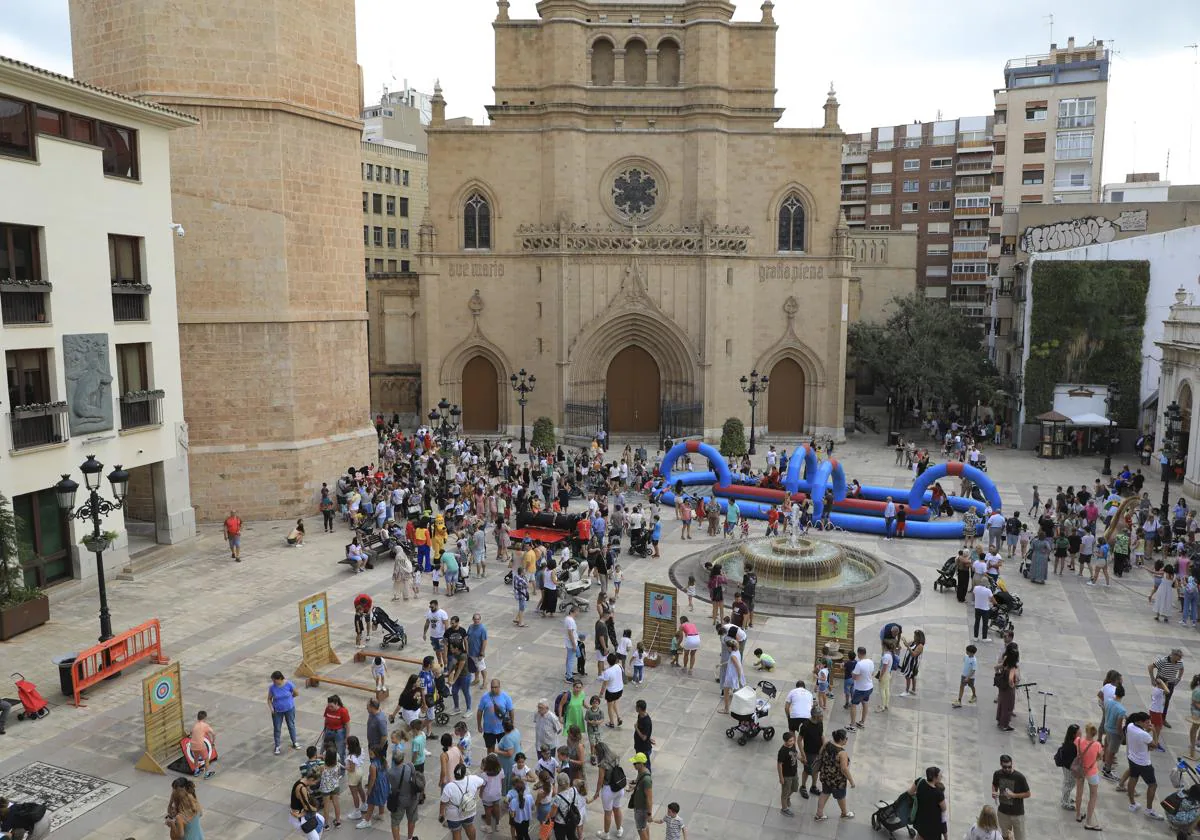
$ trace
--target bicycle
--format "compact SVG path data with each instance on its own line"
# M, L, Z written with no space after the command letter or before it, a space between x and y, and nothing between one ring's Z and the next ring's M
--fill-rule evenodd
M1030 692L1030 688L1034 687L1038 684L1033 682L1015 685L1013 690L1024 689L1026 694L1028 711L1027 733L1030 739L1031 743L1037 740L1038 734L1038 729L1034 714L1032 707L1032 701Z

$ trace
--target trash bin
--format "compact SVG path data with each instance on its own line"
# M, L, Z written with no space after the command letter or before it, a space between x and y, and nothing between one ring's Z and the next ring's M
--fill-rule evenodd
M888 441L887 445L893 447L897 445L899 441L900 433L897 431L893 431L888 433Z
M77 653L73 653L54 658L53 661L58 667L60 684L60 690L65 697L74 697L74 688L72 666L77 657Z

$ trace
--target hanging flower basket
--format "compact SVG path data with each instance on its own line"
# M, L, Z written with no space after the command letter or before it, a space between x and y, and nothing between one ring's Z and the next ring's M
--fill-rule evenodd
M89 536L84 538L81 542L91 553L98 553L107 550L111 544L111 541L103 537L95 538Z

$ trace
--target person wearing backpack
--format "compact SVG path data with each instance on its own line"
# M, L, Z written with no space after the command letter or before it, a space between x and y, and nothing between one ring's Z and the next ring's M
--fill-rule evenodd
M627 806L634 811L635 826L638 832L639 840L649 840L649 831L648 826L649 816L653 811L652 779L648 766L648 759L644 754L639 753L630 758L638 775L630 786L631 795Z
M619 837L623 835L623 811L621 805L621 797L627 787L627 779L618 757L604 741L596 741L594 749L598 775L595 787L595 793L590 801L601 800L603 811L604 828L598 835L603 840L608 840L614 836ZM610 826L615 825L616 835L610 835Z
M14 834L5 836L22 837L26 840L40 840L48 835L50 831L51 816L44 804L34 802L14 803L0 796L0 832L23 831L21 835Z
M486 782L478 775L468 775L464 765L458 765L454 770L454 780L444 786L440 799L439 822L444 822L451 833L452 840L461 840L464 829L468 840L475 840L476 832L473 824L479 805L479 792Z
M394 840L399 840L401 822L407 819L407 839L412 840L418 817L418 805L425 788L425 776L410 763L402 761L404 757L393 754L391 767L386 771L389 784L389 794L386 805L390 815L390 823Z
M559 791L552 800L550 812L543 824L553 826L555 840L577 840L578 829L583 820L583 812L586 805L586 797L574 787L565 773L559 773L557 781Z

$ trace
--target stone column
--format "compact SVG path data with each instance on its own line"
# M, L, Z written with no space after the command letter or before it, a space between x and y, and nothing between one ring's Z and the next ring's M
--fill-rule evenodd
M658 59L659 53L657 49L649 49L646 51L647 61L647 74L646 85L651 86L659 84L658 67Z
M625 72L625 59L626 51L623 49L614 49L613 53L614 59L614 76L613 85L623 85L626 83Z

